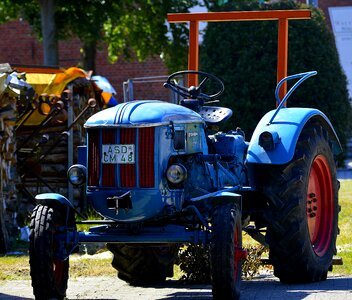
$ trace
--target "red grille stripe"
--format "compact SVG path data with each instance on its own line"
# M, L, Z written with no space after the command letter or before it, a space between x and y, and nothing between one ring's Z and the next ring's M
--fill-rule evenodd
M102 164L102 186L107 187L114 187L115 185L115 180L116 172L115 165L113 164ZM113 129L104 129L102 132L102 144L115 144L116 142L115 135L117 130Z
M139 183L140 187L147 188L154 187L154 127L149 128L139 128L139 141L138 145L140 150L138 154L139 158L138 159L139 165L138 163L139 169L139 178L140 176Z
M122 164L124 165L120 165L121 187L135 187L136 185L136 175L135 164ZM135 129L127 128L122 128L120 131L120 144L135 144Z

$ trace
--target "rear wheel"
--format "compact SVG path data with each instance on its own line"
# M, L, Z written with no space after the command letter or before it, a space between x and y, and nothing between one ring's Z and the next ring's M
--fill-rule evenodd
M242 247L242 239L241 216L239 209L234 204L228 204L224 205L217 205L214 209L212 220L212 238L210 246L210 259L213 297L215 299L239 299L240 295L240 286L242 271L242 261L245 257Z
M112 265L118 272L118 277L132 285L146 285L162 283L166 280L166 277L173 277L173 266L177 256L178 250L178 246L174 245L156 246L137 245L117 244L108 244L107 247L114 255Z
M55 253L59 248L57 239L55 241L55 234L59 231L59 227L64 225L65 220L60 213L58 209L49 208L48 206L38 205L35 208L31 217L30 232L29 254L30 264L30 272L32 280L33 293L34 293L36 299L64 299L66 294L69 268L69 260L60 260L55 257Z
M310 124L303 129L296 148L294 159L285 166L272 166L262 171L263 177L260 185L269 199L269 204L267 242L269 243L270 251L269 257L274 267L274 273L281 281L290 283L295 282L312 282L326 279L328 271L332 264L333 255L336 254L336 239L338 231L338 190L339 186L336 176L336 169L334 159L329 142L327 133L319 124Z

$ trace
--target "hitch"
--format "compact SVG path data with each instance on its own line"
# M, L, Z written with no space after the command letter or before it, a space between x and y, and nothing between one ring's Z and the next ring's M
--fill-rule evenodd
M132 205L131 192L129 191L120 196L117 196L107 197L107 203L108 209L112 209L115 210L117 216L119 208L120 209L124 209L127 211L130 209L132 209Z

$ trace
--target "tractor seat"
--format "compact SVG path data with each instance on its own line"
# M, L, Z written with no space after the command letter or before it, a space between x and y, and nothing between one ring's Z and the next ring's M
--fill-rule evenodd
M227 108L222 107L210 106L202 106L198 111L198 112L206 122L211 124L215 124L219 123L228 119L232 116L232 110Z

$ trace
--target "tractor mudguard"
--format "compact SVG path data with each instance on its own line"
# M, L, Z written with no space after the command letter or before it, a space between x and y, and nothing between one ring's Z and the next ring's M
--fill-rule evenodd
M242 196L239 194L232 192L222 190L198 197L199 198L193 198L192 201L197 202L197 201L201 202L210 207L212 207L215 205L221 205L230 203L235 204L237 204L240 209L242 208Z
M336 133L327 117L320 111L316 109L306 108L282 108L277 114L273 121L272 118L276 110L272 110L265 115L258 124L251 139L246 157L247 163L272 164L277 165L284 164L290 161L293 157L298 139L302 130L308 121L314 120L320 123L327 131L332 144L332 150L335 156L342 152L342 148Z
M222 191L217 194L212 196L211 202L216 205L223 204L232 203L237 204L239 209L242 209L242 196L239 194L231 192Z
M75 210L74 206L72 204L67 198L60 194L56 193L43 193L35 196L36 202L39 204L49 206L49 207L56 203L59 203L65 206L67 206Z

